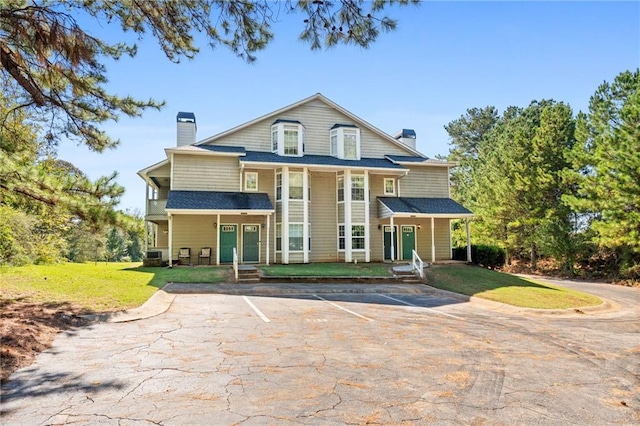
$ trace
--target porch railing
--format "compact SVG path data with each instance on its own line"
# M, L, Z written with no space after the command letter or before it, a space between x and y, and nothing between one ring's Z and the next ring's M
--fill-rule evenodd
M233 267L235 280L237 283L238 279L238 256L236 247L234 247L233 250Z
M167 200L153 199L155 200L148 200L147 215L166 215L166 208Z
M421 279L424 279L424 263L417 253L416 250L412 250L412 271L415 272L417 271Z

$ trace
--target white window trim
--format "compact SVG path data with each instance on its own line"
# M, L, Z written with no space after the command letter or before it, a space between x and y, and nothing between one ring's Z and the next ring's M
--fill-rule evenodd
M329 139L330 155L336 157L340 159L349 160L353 160L353 161L361 159L361 144L360 129L356 127L344 127L340 126L330 130ZM345 138L345 134L351 134L355 132L356 140L356 158L345 158L345 148L344 144ZM333 152L333 147L331 143L332 136L336 136L337 140L336 145L336 152Z
M301 227L302 235L300 238L302 239L302 249L298 250L292 250L289 245L287 248L289 253L303 253L305 244L304 242L305 236L304 228L305 230L305 224L301 222L290 222L288 224L289 236L288 240L289 238L288 244L290 244L291 238L291 226L299 226Z
M258 172L246 172L244 173L245 177L245 181L244 190L247 192L257 192L259 187L258 176ZM255 188L249 188L247 185L249 176L255 176Z
M360 174L352 173L349 180L349 189L351 196L351 200L349 200L353 203L362 203L366 202L366 175L364 174ZM354 200L353 197L353 188L354 177L357 177L362 178L363 184L362 188L363 192L363 199L361 200Z
M337 248L338 252L345 252L347 245L346 231L346 227L344 223L338 223L336 228L337 232L337 241L336 239ZM340 248L340 238L343 238L345 242L345 248ZM344 233L345 235L341 237L340 234L340 229L341 225L344 229Z
M304 201L305 197L304 198L305 180L305 174L303 171L297 172L299 171L290 171L289 174L289 189L288 200L293 201ZM291 194L292 183L291 185L292 178L291 180L292 175L300 175L301 181L301 185L299 186L295 186L296 188L300 188L302 189L300 198L293 198L292 199Z
M274 193L277 202L283 201L282 200L282 191L283 185L282 178L282 174L283 173L279 172L275 174L275 195ZM278 197L278 188L280 188L280 197ZM278 187L278 177L280 177L280 184Z
M351 226L351 248L352 252L365 252L366 250L366 238L368 230L366 224L362 223L352 223ZM355 238L360 238L363 240L365 247L361 249L357 249L353 248L353 239ZM365 235L361 236L354 237L353 232L353 228L356 226L362 226L364 230L364 234ZM345 243L345 248L346 246L346 241Z
M396 195L396 179L392 178L384 178L383 186L384 194L385 195ZM392 181L393 185L392 188L393 188L392 192L388 192L387 189L387 183L388 181Z
M305 129L303 125L299 123L289 122L280 122L272 124L271 128L271 151L281 156L298 157L302 157L304 154L304 131ZM284 134L285 130L296 130L298 134L297 149L297 154L285 154ZM275 150L274 147L273 133L277 133L276 148Z
M345 193L345 180L344 175L338 175L336 179L336 199L337 203L344 203ZM339 195L339 182L342 181L342 189L343 193L342 200L340 200Z
M282 223L276 223L274 229L275 227L275 237L274 241L275 245L275 252L277 253L281 253L283 249L278 249L277 247L277 243L278 237L280 240L280 246L282 247Z

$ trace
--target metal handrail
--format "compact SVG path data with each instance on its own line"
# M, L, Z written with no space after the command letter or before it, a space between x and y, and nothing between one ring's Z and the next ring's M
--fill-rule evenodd
M238 256L236 247L234 247L233 250L233 265L235 280L237 283L238 279Z
M424 263L417 253L414 248L414 250L412 250L412 270L414 273L417 269L419 275L421 279L424 279Z

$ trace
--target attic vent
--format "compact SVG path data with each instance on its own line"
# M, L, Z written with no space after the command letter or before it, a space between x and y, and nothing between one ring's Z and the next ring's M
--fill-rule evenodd
M409 147L414 150L416 149L416 132L412 129L403 129L393 137Z

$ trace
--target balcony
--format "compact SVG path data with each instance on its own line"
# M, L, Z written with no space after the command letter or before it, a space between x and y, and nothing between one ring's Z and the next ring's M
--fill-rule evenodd
M148 200L147 205L146 219L154 218L157 219L166 219L167 217L166 207L167 201L166 199L162 200Z

